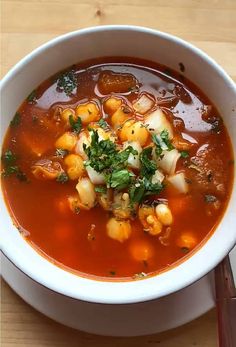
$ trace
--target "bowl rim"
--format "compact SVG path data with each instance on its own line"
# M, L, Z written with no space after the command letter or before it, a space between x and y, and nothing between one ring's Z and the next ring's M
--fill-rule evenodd
M236 233L231 235L230 241L224 243L218 252L218 256L207 260L206 266L191 272L186 276L182 277L181 281L177 282L170 282L168 288L161 288L158 293L155 290L156 282L155 278L164 276L168 273L175 273L178 267L177 274L189 260L185 260L174 268L156 276L148 277L140 281L116 282L95 280L91 278L84 278L59 268L62 276L68 273L70 278L76 277L82 288L83 283L92 288L92 286L101 287L100 290L95 290L94 293L85 291L81 288L69 289L59 283L54 283L50 276L44 277L33 269L30 264L22 264L18 255L13 252L8 244L2 245L3 252L6 256L15 266L32 279L55 292L77 299L94 303L111 304L126 304L135 303L152 300L168 295L190 285L211 271L230 250L236 242ZM198 55L210 65L212 65L236 95L236 87L233 81L221 67L216 62L200 49L182 39L170 34L162 32L157 30L139 26L123 25L105 25L103 26L85 28L67 33L54 38L38 47L24 57L8 71L0 83L0 89L1 91L11 78L16 74L30 61L35 57L48 49L69 39L96 32L97 33L107 31L134 31L138 33L145 33L151 35L158 36L164 39L180 45ZM208 241L194 254L189 259L202 252L202 251L213 237L215 231ZM102 289L114 291L117 295L104 295ZM231 202L236 189L232 189L231 196L224 214ZM135 291L139 286L144 286L143 290ZM216 229L218 229L221 223L224 218L222 218ZM23 241L31 248L32 248L25 240ZM52 264L52 269L56 266ZM170 281L170 276L166 278ZM120 297L117 293L121 293Z

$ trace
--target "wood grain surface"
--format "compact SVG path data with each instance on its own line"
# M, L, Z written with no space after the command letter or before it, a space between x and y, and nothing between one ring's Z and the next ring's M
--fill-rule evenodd
M2 76L20 59L39 45L63 33L90 26L110 24L129 24L147 26L176 35L191 42L206 52L222 65L232 78L236 81L236 0L95 0L13 0L1 2L1 72ZM163 333L149 336L134 338L116 338L96 336L73 330L60 325L43 316L20 299L2 279L1 284L1 347L8 347L57 347L93 346L132 347L190 347L194 346L205 347L217 347L217 327L215 309L200 318L182 327Z

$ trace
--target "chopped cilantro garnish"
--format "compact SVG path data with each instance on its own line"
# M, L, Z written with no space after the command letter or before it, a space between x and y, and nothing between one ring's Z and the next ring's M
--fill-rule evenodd
M10 123L11 128L12 127L15 127L19 125L21 121L21 116L19 112L16 112L13 118Z
M160 136L162 140L166 145L168 148L168 150L172 150L174 147L171 143L169 138L169 134L167 130L166 129L164 130L160 133Z
M161 135L154 134L152 135L152 139L154 143L156 148L155 149L156 155L159 157L162 153L162 151L167 150L169 151L173 149L174 147L171 143L169 137L168 131L167 130L163 130L160 134Z
M108 130L109 129L109 125L102 117L98 122L99 126L105 130Z
M28 95L27 100L29 103L34 103L36 100L36 90L34 90Z
M63 184L67 182L69 179L69 178L66 173L63 172L59 174L56 180L58 182Z
M82 128L82 122L80 117L78 117L75 121L72 115L70 115L69 118L69 122L71 127L73 131L74 132L78 134L79 134Z
M59 148L57 150L56 148L55 156L61 158L63 158L69 153L68 150Z
M2 173L3 177L9 177L10 175L18 173L19 169L19 167L17 166L7 166L3 171Z
M15 174L17 178L21 181L27 181L27 177L26 176L16 164L16 161L17 157L11 150L7 150L2 156L1 158L4 165L4 169L2 173L3 178L4 177L8 177Z
M122 169L124 170L115 171L110 175L107 182L110 187L119 190L126 188L130 185L131 181L131 177L133 177L133 174L126 169Z
M2 156L1 158L4 164L7 165L13 165L11 164L15 163L16 159L16 155L10 150L7 150Z
M124 151L118 151L114 143L108 139L99 141L99 137L97 131L92 130L91 141L91 145L89 146L84 145L84 149L87 155L89 160L87 161L86 165L90 165L95 171L100 172L104 171L108 174L115 170L120 170L124 169L127 165L127 161L130 154L131 153L134 155L138 153L131 146L127 147Z
M106 193L107 189L105 186L99 186L95 187L95 192L103 194L104 193Z
M145 177L142 179L137 179L131 187L129 192L130 194L130 199L132 204L141 202L144 198L150 195L155 195L159 194L164 187L161 183L153 183Z
M84 149L88 157L88 159L85 165L90 166L96 171L104 174L107 187L119 190L127 189L130 195L130 201L132 205L143 200L143 198L153 194L159 194L163 187L160 183L152 184L151 179L157 169L157 165L152 159L152 147L148 147L143 150L140 155L141 167L140 178L135 178L134 173L127 168L128 164L128 158L130 154L138 155L138 153L132 146L128 146L125 150L119 151L115 143L109 140L103 140L99 141L99 137L96 130L92 130L91 141L90 146L84 145ZM100 192L100 187L97 187L95 191Z
M182 158L186 158L189 157L189 152L187 151L181 151L180 154Z
M149 178L154 175L155 171L156 171L157 167L156 163L151 159L152 155L152 147L148 147L144 149L143 150L140 155L140 159L141 165L140 175L143 177Z
M77 79L76 74L74 70L70 70L59 75L58 79L57 80L57 88L61 91L63 91L69 97L77 86Z

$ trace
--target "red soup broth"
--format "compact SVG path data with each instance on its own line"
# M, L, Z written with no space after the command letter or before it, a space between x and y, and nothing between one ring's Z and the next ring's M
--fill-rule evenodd
M181 74L155 63L131 58L102 58L78 64L50 78L35 89L22 104L10 124L3 144L2 161L2 187L6 202L15 224L26 240L45 257L60 267L84 276L111 279L134 279L166 271L191 255L213 232L223 215L230 196L233 179L233 155L229 137L220 114L204 94ZM83 133L90 139L99 134L96 146L106 141L113 149L96 158L82 147L78 151L78 143ZM117 165L117 154L124 150L124 141L129 147L138 142L138 168L128 163L128 159ZM86 169L88 164L98 165L106 165L99 173L105 181L91 182ZM160 129L152 129L148 122L152 114L165 120ZM178 157L171 170L165 167L162 160L172 152ZM135 189L137 194L144 193L140 200L132 195ZM156 169L159 173L159 180L152 180ZM164 219L156 211L164 207ZM69 139L62 138L64 134L69 134ZM105 197L106 206L100 202Z

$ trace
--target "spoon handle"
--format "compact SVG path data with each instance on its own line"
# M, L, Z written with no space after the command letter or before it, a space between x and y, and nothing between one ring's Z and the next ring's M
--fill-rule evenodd
M228 256L215 268L215 280L216 298L216 302L218 322L219 347L236 347L236 291L232 272L229 258Z

